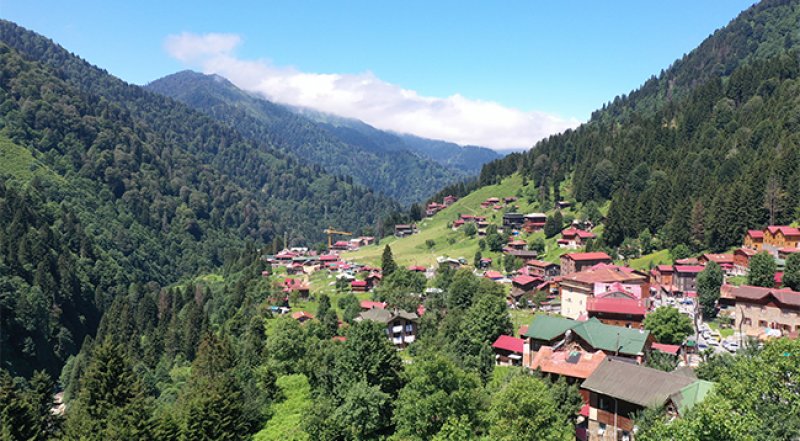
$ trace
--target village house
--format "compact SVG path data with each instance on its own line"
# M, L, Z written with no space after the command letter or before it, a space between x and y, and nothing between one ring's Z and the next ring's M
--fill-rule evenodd
M528 233L531 233L543 230L546 223L547 217L545 213L530 213L524 215L524 217L522 229Z
M367 292L369 289L367 281L363 280L354 280L350 283L352 292Z
M675 417L682 416L695 405L702 401L713 388L713 383L697 379L696 377L675 372L666 372L642 366L609 359L601 363L587 379L582 383L581 388L589 392L588 441L635 441L634 416L645 409L655 407L662 408L670 416Z
M601 297L589 297L587 304L587 314L589 318L596 318L605 324L629 328L644 329L643 322L648 311L644 300L634 298L623 292L617 292Z
M756 251L761 251L763 247L764 237L764 232L761 230L748 230L745 236L743 243L743 248L750 249Z
M439 204L435 202L432 202L427 205L426 210L426 215L427 217L431 217L446 207L444 204Z
M495 360L497 365L506 366L519 366L522 362L524 339L501 334L492 345L493 350L495 354Z
M310 294L310 288L309 284L303 281L296 279L286 278L281 285L283 289L282 290L287 296L295 292L299 298L303 299L307 299Z
M405 237L414 234L418 231L416 224L399 224L395 226L395 236L399 238Z
M775 257L779 257L779 250L783 248L790 249L800 247L800 229L787 226L768 226L763 232L763 249L771 254Z
M560 266L555 263L532 259L527 261L526 263L529 269L529 275L536 277L540 277L546 280L550 280L560 275Z
M449 267L452 269L457 270L461 268L464 264L461 260L447 257L441 256L437 258L438 269L442 269L445 267Z
M605 293L616 291L621 291L637 300L644 300L649 298L649 278L644 274L629 268L610 266L590 269L582 272L573 273L562 277L560 284L561 303L561 314L568 318L575 319L587 317L587 307L589 299Z
M443 198L443 206L448 207L454 203L458 200L458 198L452 195L448 195Z
M481 205L483 208L487 208L494 205L499 203L500 199L495 197L491 197L482 202Z
M332 244L331 248L332 250L343 251L348 251L350 248L350 242L348 241L337 241Z
M556 206L560 209L564 209L568 208L572 206L572 203L567 201L560 201L556 203Z
M515 257L522 260L522 261L526 261L538 257L538 253L533 250L517 249L513 249L506 247L504 250L504 254Z
M749 270L749 260L759 252L755 249L742 247L734 251L734 258L733 271L732 275L737 276L743 276L748 274Z
M521 228L524 222L524 215L520 213L505 213L503 216L503 227L508 228L517 229Z
M478 265L478 269L484 269L484 270L490 267L493 259L486 257L479 259Z
M538 370L555 381L562 376L570 384L579 384L590 376L594 371L607 357L605 353L599 350L592 352L583 350L579 347L566 348L562 347L555 349L549 346L542 346L534 353L530 353L531 360L523 365L533 370ZM587 391L580 390L584 403L588 403L589 395Z
M671 293L674 289L673 284L674 267L671 265L665 265L658 265L651 270L651 289L657 292Z
M688 293L696 293L697 275L703 271L704 267L699 265L675 265L674 270L673 281L674 289L671 295L688 295Z
M636 329L607 325L594 318L583 321L578 321L554 316L538 315L531 322L525 335L527 344L523 358L524 361L533 361L534 352L545 346L557 350L562 347L589 352L602 351L608 356L621 358L637 363L644 363L646 355L650 350L654 339L648 330Z
M570 228L562 231L562 238L557 241L561 248L572 249L577 249L585 246L587 241L596 238L596 235L590 232L574 228Z
M588 253L571 253L561 256L561 275L566 275L582 271L600 263L611 263L613 262L610 256L603 252L590 252Z
M512 287L510 295L515 302L518 302L524 296L533 294L538 286L544 281L544 279L527 275L519 275L511 279Z
M701 255L698 259L698 263L703 266L707 265L709 262L713 262L717 263L726 274L731 275L734 270L734 254L716 254L708 253Z
M486 271L483 276L483 277L493 281L499 281L504 279L506 277L501 273L497 271L491 270L490 271Z
M307 321L315 319L315 317L313 314L303 311L300 311L292 313L291 317L295 320L296 320L301 324L306 322Z
M355 320L360 321L368 320L386 325L386 333L392 344L397 347L404 348L415 340L417 333L417 324L419 317L416 312L410 312L400 309L390 310L378 308L372 308L361 313Z
M507 245L511 250L525 250L527 246L527 243L523 240L518 239L514 240L510 240Z
M800 293L787 288L783 289L766 288L751 286L740 286L731 289L731 295L734 299L735 307L735 328L739 331L752 336L758 336L764 333L765 329L779 330L782 335L797 335L800 331Z
M362 310L369 310L374 308L381 309L385 309L386 305L388 305L384 302L382 302L367 300L361 300L360 302L360 306Z

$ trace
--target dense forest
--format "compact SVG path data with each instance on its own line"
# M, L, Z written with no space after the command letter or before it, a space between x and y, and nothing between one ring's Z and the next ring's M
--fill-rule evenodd
M274 146L322 168L329 173L345 176L352 176L355 182L394 198L406 206L427 198L436 189L479 172L480 166L500 155L484 148L462 148L457 145L412 137L414 148L400 136L378 130L361 122L310 113L308 117L283 106L244 92L222 77L184 71L151 82L146 89L178 100L234 128L243 135L253 140L267 140ZM310 117L315 115L326 120L318 121ZM432 152L438 153L435 157L429 157ZM416 151L416 146L420 146L421 153Z
M227 250L240 250L246 240L267 245L265 251L281 247L284 241L315 244L324 241L322 230L330 224L356 232L374 233L381 230L381 218L399 207L387 197L323 172L319 166L308 166L266 144L247 140L235 131L182 104L125 83L92 66L44 38L6 21L0 21L0 145L3 157L0 172L3 178L2 213L4 255L0 271L3 311L2 323L3 365L16 373L30 374L33 365L54 373L97 324L98 316L116 295L124 293L131 283L165 285L224 264ZM14 295L18 287L29 294L24 303Z
M800 61L795 46L795 29L800 13L797 2L765 1L746 12L661 76L683 89L657 107L636 110L637 105L660 96L649 89L651 82L630 98L599 112L591 121L574 130L543 140L527 153L511 155L486 165L480 176L481 186L496 182L502 177L519 171L548 195L570 176L572 195L577 201L611 201L603 237L608 246L616 246L646 230L661 237L669 247L682 243L697 251L702 249L723 250L740 243L746 229L796 220L800 206L800 111L797 104L800 97ZM698 81L678 80L714 59L726 67L719 75L697 75Z

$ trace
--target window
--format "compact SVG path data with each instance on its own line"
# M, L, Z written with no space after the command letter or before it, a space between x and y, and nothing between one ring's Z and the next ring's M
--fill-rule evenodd
M758 326L763 328L767 327L767 322L764 320L759 320L758 325Z
M605 434L606 428L606 424L604 423L599 423L599 427L597 433L602 436L603 435Z
M413 331L413 325L411 324L406 324L405 328L405 332L408 333L412 333Z

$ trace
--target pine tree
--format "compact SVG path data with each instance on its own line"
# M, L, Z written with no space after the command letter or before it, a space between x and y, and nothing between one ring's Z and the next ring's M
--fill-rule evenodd
M386 245L383 252L382 259L382 266L381 264L383 278L388 276L397 269L397 265L394 260L390 246Z

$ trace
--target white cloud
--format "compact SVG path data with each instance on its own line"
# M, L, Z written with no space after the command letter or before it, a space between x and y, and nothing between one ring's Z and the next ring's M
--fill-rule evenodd
M247 60L236 57L234 51L243 42L240 36L233 34L183 34L167 36L164 47L170 55L188 66L225 77L242 89L259 93L276 102L305 107L346 117L357 118L379 128L462 144L482 145L498 149L529 147L542 138L579 125L579 121L573 118L567 119L543 112L526 112L489 101L471 99L458 94L444 98L420 96L417 92L383 81L370 72L358 74L325 74L301 72L291 67L278 67L264 60Z

